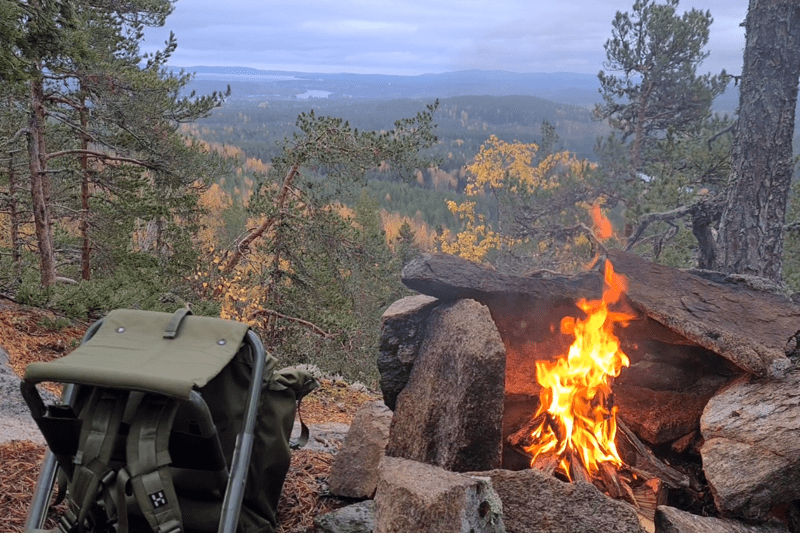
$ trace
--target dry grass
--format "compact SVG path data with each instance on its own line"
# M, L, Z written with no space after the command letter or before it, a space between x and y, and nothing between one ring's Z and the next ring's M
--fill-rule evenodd
M57 330L48 330L41 326L57 319L55 314L36 309L27 309L0 301L0 344L9 353L11 367L21 376L26 365L32 362L50 360L64 355L76 346L88 325L76 324ZM284 486L278 510L280 523L279 533L300 533L313 530L313 520L316 515L342 506L345 502L327 495L327 478L334 457L330 454L305 450L293 451L291 464ZM0 517L6 518L0 531L11 533L22 532L27 512L46 448L29 442L15 441L0 445ZM367 391L356 391L343 381L322 379L318 388L302 402L302 417L307 424L329 422L350 423L354 414L363 403L379 398L377 394ZM59 393L57 386L50 385L52 392Z

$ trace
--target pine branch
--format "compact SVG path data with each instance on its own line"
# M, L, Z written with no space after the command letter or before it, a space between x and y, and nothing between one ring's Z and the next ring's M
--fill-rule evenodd
M109 161L113 161L124 162L148 168L154 168L154 165L145 161L126 157L112 155L92 150L78 149L69 149L47 154L44 159L48 160L69 155L86 155Z
M229 273L238 263L242 257L247 251L251 243L262 235L276 222L278 215L273 215L269 217L238 244L235 251L222 270L223 275ZM280 191L275 201L275 206L280 215L284 214L284 209L286 198L294 180L299 172L299 164L295 163L290 169L285 178Z

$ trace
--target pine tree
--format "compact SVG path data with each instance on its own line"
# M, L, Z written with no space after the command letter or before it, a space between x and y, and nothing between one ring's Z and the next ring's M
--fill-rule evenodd
M96 193L113 202L120 198L120 192L128 192L125 219L148 213L160 227L174 215L173 209L187 206L191 203L181 191L204 174L194 160L200 155L177 133L179 124L208 114L225 96L217 93L204 97L180 94L191 76L170 73L164 65L177 45L172 35L164 50L146 57L139 52L139 43L144 25L161 25L172 9L172 0L81 0L73 3L35 0L24 4L30 12L20 20L22 37L17 51L22 63L18 78L27 80L30 92L28 103L30 120L27 129L33 211L39 248L42 286L50 286L56 279L53 228L52 170L57 166L61 182L78 175L81 190L78 206L80 231L82 235L82 278L89 279L91 269L90 256L91 197ZM45 41L34 46L28 44L33 37L42 33L38 25L60 31L57 42ZM132 202L135 198L146 199L148 189L158 191L153 197L157 202ZM53 146L54 123L63 131L58 146ZM54 11L54 4L65 8Z
M739 110L733 152L733 166L730 185L719 230L719 268L725 272L759 275L779 282L782 277L785 218L795 162L792 147L800 70L800 4L783 0L751 0L746 21L746 42L741 83Z
M609 120L610 125L626 140L632 138L630 149L630 163L633 173L642 170L644 153L648 143L669 130L678 133L686 131L696 123L708 117L713 99L724 91L727 81L726 73L697 75L697 67L709 56L706 50L712 18L710 12L693 9L681 15L675 13L680 0L667 0L662 4L652 0L636 0L631 13L617 13L613 23L612 37L604 44L608 59L599 75L603 104L598 104L595 110L596 117Z

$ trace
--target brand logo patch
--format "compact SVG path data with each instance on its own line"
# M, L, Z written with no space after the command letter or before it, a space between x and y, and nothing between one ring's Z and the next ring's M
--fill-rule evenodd
M149 495L153 508L156 509L168 504L166 496L164 492L160 490L156 492Z

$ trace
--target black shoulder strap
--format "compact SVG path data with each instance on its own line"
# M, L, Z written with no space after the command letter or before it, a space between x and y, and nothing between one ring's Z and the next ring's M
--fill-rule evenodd
M128 472L135 497L144 515L155 533L178 533L182 531L182 520L177 498L169 469L171 461L168 449L170 431L178 408L178 401L160 395L146 394L137 409L135 419L130 429L126 446Z
M68 485L71 504L65 518L82 533L89 512L95 505L102 484L109 483L116 473L109 465L122 420L129 392L110 389L95 388L79 417L83 420L79 444L79 448L74 460L75 469L71 480Z

